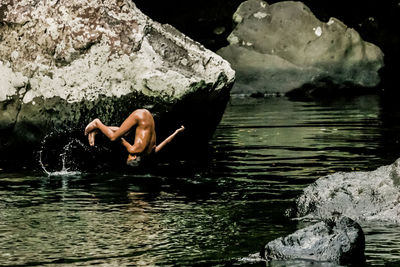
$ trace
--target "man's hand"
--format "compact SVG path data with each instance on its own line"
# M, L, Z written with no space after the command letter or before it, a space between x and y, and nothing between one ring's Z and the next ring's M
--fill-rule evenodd
M186 129L185 128L183 125L174 132L176 133L182 132Z
M132 145L123 138L121 138L121 143L126 149L129 154L134 154L140 152L136 150L139 150L134 146L136 145Z
M123 146L125 146L128 150L131 146L132 145L123 138L121 138L121 142Z

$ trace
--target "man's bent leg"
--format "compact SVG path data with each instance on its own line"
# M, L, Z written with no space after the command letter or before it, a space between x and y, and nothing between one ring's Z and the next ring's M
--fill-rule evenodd
M109 127L105 125L98 119L93 120L91 123L89 123L85 130L85 136L96 129L100 130L100 131L112 141L114 141L121 137L129 132L131 128L137 124L137 121L132 113L121 125L120 127L114 127L116 126Z
M115 127L114 130L114 137L111 139L109 140L114 141L119 138L128 134L134 126L138 124L137 118L135 116L133 111L128 117L120 126L121 127Z
M89 131L88 138L89 144L90 146L94 146L95 144L95 136L96 136L98 132L97 128L95 129L90 132ZM115 126L106 126L114 132L120 128L116 126Z

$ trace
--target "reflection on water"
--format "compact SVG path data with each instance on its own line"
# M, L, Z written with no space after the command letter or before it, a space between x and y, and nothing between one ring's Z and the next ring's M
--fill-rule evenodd
M251 264L254 260L249 255L256 253L268 241L296 230L300 225L284 216L286 211L304 187L319 177L332 172L341 171L372 170L379 166L392 163L400 154L395 155L400 146L397 142L400 128L390 123L396 119L386 114L377 96L365 96L347 100L338 100L327 102L296 102L283 98L251 99L233 98L228 106L226 113L210 145L210 153L205 164L196 164L185 162L161 164L149 173L73 173L68 175L48 176L41 173L0 173L0 265L41 265L45 264L70 265L184 265ZM367 243L366 252L368 265L400 262L400 232L398 226L364 225ZM267 266L333 266L327 263L315 265L309 262L293 261L289 262L270 262Z

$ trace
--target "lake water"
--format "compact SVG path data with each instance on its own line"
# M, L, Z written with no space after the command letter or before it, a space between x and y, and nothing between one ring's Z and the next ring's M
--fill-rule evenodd
M161 162L148 172L132 173L109 172L105 173L59 172L49 176L43 170L12 172L0 171L0 266L45 265L76 266L101 265L106 266L145 265L232 265L303 266L332 266L299 261L285 262L253 263L248 255L256 253L270 240L292 233L302 225L285 215L302 189L321 176L339 171L373 170L380 166L390 164L400 156L400 109L378 96L371 95L351 98L309 102L291 101L285 97L259 98L261 99L233 97L209 147L209 152L201 162ZM395 225L362 225L366 235L366 265L400 265L400 227Z

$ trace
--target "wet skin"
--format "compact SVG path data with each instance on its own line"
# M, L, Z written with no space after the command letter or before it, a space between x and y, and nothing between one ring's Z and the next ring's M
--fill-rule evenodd
M151 113L145 109L138 109L131 113L127 119L118 127L114 126L105 126L98 118L89 123L85 129L84 135L88 135L89 144L94 147L95 143L95 135L99 132L103 133L106 136L112 141L120 139L122 144L127 150L129 154L128 156L127 163L137 159L138 156L147 156L153 153L157 153L167 144L180 132L186 129L182 126L176 130L176 131L156 147L156 136L154 119ZM128 134L133 130L133 127L136 127L135 132L135 137L133 146L122 137Z

